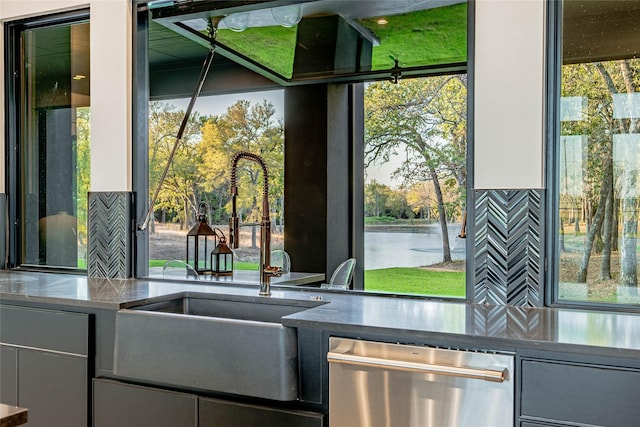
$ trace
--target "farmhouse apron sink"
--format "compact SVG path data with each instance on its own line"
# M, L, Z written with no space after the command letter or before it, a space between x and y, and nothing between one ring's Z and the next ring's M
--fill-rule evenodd
M266 298L215 295L196 296L191 295L117 311L116 318L114 373L119 376L156 383L284 401L295 400L298 396L297 330L281 324L281 317L316 306L319 302Z

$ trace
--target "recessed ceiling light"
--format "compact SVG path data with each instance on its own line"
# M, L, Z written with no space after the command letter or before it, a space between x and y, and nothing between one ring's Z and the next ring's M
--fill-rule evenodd
M380 18L376 21L378 25L384 25L388 24L388 20L384 18Z

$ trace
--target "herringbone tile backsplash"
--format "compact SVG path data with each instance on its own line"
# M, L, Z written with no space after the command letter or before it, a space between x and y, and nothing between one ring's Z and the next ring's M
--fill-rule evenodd
M475 277L474 302L501 305L530 306L534 307L543 305L542 287L544 276L544 265L543 226L544 206L543 190L476 190L475 195L475 236L474 247Z
M131 276L130 258L131 250L131 242L130 227L131 210L130 206L131 194L127 192L89 192L89 211L88 276L92 277L125 279Z

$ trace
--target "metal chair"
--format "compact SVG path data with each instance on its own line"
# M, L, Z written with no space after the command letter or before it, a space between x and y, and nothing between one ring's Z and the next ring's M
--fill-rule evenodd
M350 258L340 264L334 271L329 281L329 283L320 285L322 289L341 289L346 290L350 289L356 262L356 258Z
M185 278L199 280L199 275L193 267L185 262L180 260L169 260L164 263L162 273L162 278L181 278L185 274Z
M280 274L283 275L290 273L291 269L291 264L290 255L285 251L280 249L271 251L271 266L278 267L282 268Z

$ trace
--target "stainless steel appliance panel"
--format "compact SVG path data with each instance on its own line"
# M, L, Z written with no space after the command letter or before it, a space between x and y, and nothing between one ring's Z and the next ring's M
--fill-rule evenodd
M331 427L415 427L442 426L497 427L514 425L514 382L513 377L514 355L432 348L422 346L391 344L331 337L328 356L329 366L329 419Z

